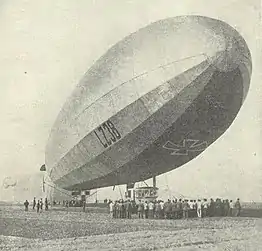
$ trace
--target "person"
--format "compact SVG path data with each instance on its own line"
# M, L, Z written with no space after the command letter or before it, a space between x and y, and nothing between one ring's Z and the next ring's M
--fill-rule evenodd
M198 218L201 218L202 216L202 203L200 199L198 199L197 206L197 214Z
M207 217L208 207L209 206L208 203L207 199L204 199L203 206L202 218L203 217Z
M127 218L130 219L131 219L132 213L132 204L130 200L128 200L126 206L127 214Z
M125 218L125 213L126 213L124 200L122 199L121 198L120 207L120 218Z
M82 203L82 207L84 213L85 212L86 206L86 199L83 199Z
M179 199L178 204L177 202L178 213L178 217L180 220L183 216L183 206L182 199Z
M161 218L161 208L160 201L157 201L156 204L155 208L156 218L159 219Z
M170 202L169 198L164 204L164 218L166 219L170 219L170 213L172 212L169 211L170 207L169 206Z
M193 217L193 208L194 204L193 200L189 200L188 202L189 206L189 218Z
M217 198L215 204L215 216L220 217L222 216L222 203L221 199Z
M25 209L25 211L29 211L28 210L29 203L27 199L24 203Z
M193 214L192 212L193 217L197 217L197 201L195 200L193 200Z
M45 199L45 211L49 210L48 209L48 201L46 197Z
M156 218L156 205L157 201L155 199L153 202L153 218Z
M122 217L120 218L126 218L127 208L127 202L122 199Z
M44 211L43 210L43 201L41 197L40 202L40 212Z
M221 216L226 216L226 207L225 209L226 205L226 201L224 200L222 200L221 207Z
M197 204L196 200L193 200L193 209L197 210L195 209L197 209Z
M161 209L160 214L160 218L163 219L164 217L164 203L161 199L160 201L160 205Z
M36 198L34 196L33 203L33 210L35 210L36 204Z
M173 199L172 206L172 217L173 219L177 219L178 217L177 212L178 212L177 208L178 210L177 205L177 199L175 199L174 201Z
M136 200L132 200L131 202L132 208L132 214L137 214L138 213L137 210L137 205L135 201Z
M229 205L229 216L233 217L231 216L233 216L233 212L234 204L232 200L230 200Z
M148 206L149 218L152 219L154 218L154 214L153 213L154 209L154 205L152 201L151 200L148 204Z
M225 200L224 209L224 216L229 216L229 206L230 208L229 203L228 199Z
M109 213L112 219L113 217L114 219L114 205L112 201L110 201L109 204Z
M188 216L188 212L190 208L190 207L188 203L188 199L187 201L186 198L182 204L183 208L183 218L187 219L189 215Z
M144 208L145 218L148 219L148 214L149 210L147 201L145 201L144 206Z
M240 215L241 207L240 200L239 197L235 203L236 212L236 216L239 217Z
M117 200L116 207L116 218L121 218L121 207L120 200Z
M37 208L37 213L39 213L40 207L40 202L39 199L36 206Z
M215 203L212 197L210 200L210 202L208 210L208 216L210 217L214 217L215 213Z
M143 219L144 217L144 205L141 201L140 199L138 205L138 211L137 209L138 213L138 217Z
M168 219L172 219L172 203L170 199L167 205L167 210L168 214L167 217L168 215Z
M117 201L115 201L115 203L113 205L113 218L117 218Z

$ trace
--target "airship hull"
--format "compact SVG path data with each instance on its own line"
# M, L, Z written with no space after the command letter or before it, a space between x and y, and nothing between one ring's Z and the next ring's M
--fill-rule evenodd
M54 183L67 190L88 189L140 181L177 168L190 161L202 152L228 129L235 118L242 104L247 92L250 80L251 64L250 54L242 38L237 37L238 34L234 33L232 38L225 37L231 44L230 50L221 52L219 46L216 46L217 52L207 56L201 54L183 59L179 57L176 63L167 64L163 67L157 65L148 74L143 73L120 83L105 93L101 92L100 97L89 103L84 104L81 109L70 110L70 105L66 105L55 125L55 129L52 133L46 156L47 167L49 166L49 174ZM217 25L233 30L219 21ZM62 136L58 129L60 124L61 132L72 132ZM82 89L84 98L91 94ZM199 17L189 17L198 22ZM201 29L204 17L200 17ZM59 152L59 144L64 150ZM83 84L88 85L88 80ZM187 67L182 66L186 62ZM103 81L107 82L106 76ZM84 126L88 128L83 131Z

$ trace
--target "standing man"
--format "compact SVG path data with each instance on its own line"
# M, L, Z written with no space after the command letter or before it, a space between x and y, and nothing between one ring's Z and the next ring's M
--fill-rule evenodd
M113 218L114 218L114 205L112 201L110 199L109 204L109 209L110 217Z
M145 218L148 219L149 208L148 205L147 201L145 201L144 206Z
M120 216L121 220L123 218L125 218L125 206L124 201L122 198L120 201Z
M148 204L149 214L149 218L152 219L154 218L154 204L151 200Z
M183 218L187 219L189 215L188 212L190 208L188 201L188 200L185 199L182 205L183 207Z
M193 210L194 204L193 200L189 200L188 205L189 203L189 218L193 217Z
M168 201L164 203L164 218L166 219L170 219L170 215L172 210L172 204L170 208L170 205L171 203L169 199L168 200Z
M48 201L46 197L45 199L45 211L49 210L48 209Z
M128 200L127 203L127 209L126 207L127 211L127 218L130 219L131 219L132 213L132 204L130 200Z
M40 212L44 211L43 210L43 201L41 197L40 202Z
M123 213L122 218L127 218L127 201L122 200L122 208L123 212L121 213Z
M40 202L39 199L36 206L37 208L37 213L39 213L40 206Z
M33 210L35 210L36 204L36 198L34 196L33 203Z
M160 201L157 201L155 205L155 214L157 219L160 219L161 217L161 208Z
M171 200L169 200L167 206L167 215L168 219L172 219L172 204Z
M159 202L161 210L160 211L160 218L163 219L164 217L164 203L161 199L160 202Z
M122 217L121 212L121 208L122 208L121 204L121 200L118 200L117 203L117 218L121 218Z
M114 204L112 202L113 206L113 213L112 217L115 218L117 218L117 201L115 201Z
M232 217L233 216L233 212L234 204L232 200L230 200L229 205L229 216Z
M203 206L203 210L202 215L203 217L207 217L208 205L209 207L207 199L204 199Z
M83 199L82 203L83 205L82 204L83 208L83 212L85 212L86 206L86 199Z
M197 214L198 218L201 218L202 216L202 203L200 199L198 199L197 206Z
M217 217L221 217L222 215L222 204L221 199L217 198L215 204L215 216Z
M241 208L240 199L238 198L235 204L236 212L236 216L239 217L240 215Z
M193 217L197 217L197 201L195 200L193 200Z
M138 207L138 214L139 218L142 218L143 220L144 216L144 204L140 201L142 200L139 200Z
M230 208L228 199L225 200L224 210L225 216L229 216L229 208Z
M210 200L209 210L208 208L208 213L209 217L214 217L215 213L215 203L212 197Z
M177 208L178 210L177 205L177 199L175 199L174 201L173 199L172 206L172 217L173 219L177 219L178 217L177 212L178 212Z
M178 213L178 217L180 220L183 216L183 206L182 199L179 199L179 200L177 204Z
M25 211L29 211L28 210L29 203L27 199L24 203L25 209Z

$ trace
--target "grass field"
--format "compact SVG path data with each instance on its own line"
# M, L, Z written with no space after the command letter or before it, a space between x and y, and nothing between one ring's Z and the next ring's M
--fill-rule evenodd
M111 219L108 214L101 211L98 213L91 209L84 213L77 209L72 209L68 211L52 210L38 214L32 211L24 212L23 207L17 206L0 206L0 250L38 250L45 251L58 250L109 250L187 250L252 250L262 250L262 219L252 218L223 218L201 219L175 220L167 220Z

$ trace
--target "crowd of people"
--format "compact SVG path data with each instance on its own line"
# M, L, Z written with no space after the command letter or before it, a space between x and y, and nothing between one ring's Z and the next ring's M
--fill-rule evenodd
M202 199L195 200L179 199L169 200L169 199L165 202L161 200L149 201L142 201L140 200L136 202L134 201L121 199L114 202L110 200L104 201L104 203L107 203L109 207L109 211L112 218L126 218L131 219L134 214L139 218L152 219L177 219L197 217L199 218L210 217L240 216L241 208L240 200L238 199L234 202L231 200L223 200L219 199L213 200L212 197L209 201L206 199L200 200ZM48 210L49 206L47 198L43 201L43 199L36 200L34 197L32 204L32 209L38 213L43 211L43 209ZM25 211L28 211L29 205L30 204L27 199L24 203ZM86 203L82 203L83 211L85 211ZM63 206L69 207L70 203L65 203L64 201Z
M45 207L45 211L47 211L49 207L49 204L47 199L46 197L44 202L42 198L41 199L36 201L36 200L35 196L32 203L32 209L37 211L37 213L43 212L43 208ZM28 200L27 199L24 203L25 209L25 211L28 211L30 202L29 204Z
M155 201L142 201L140 200L137 204L135 201L127 200L126 201L122 200L114 201L116 202L109 201L109 209L111 217L116 218L131 218L133 214L137 214L138 218L161 219L177 219L197 217L199 218L210 217L236 216L240 216L241 206L239 198L235 202L227 200L215 199L217 200L210 199L210 202L206 199L200 200L174 199L173 201L169 200L165 202L161 200Z

